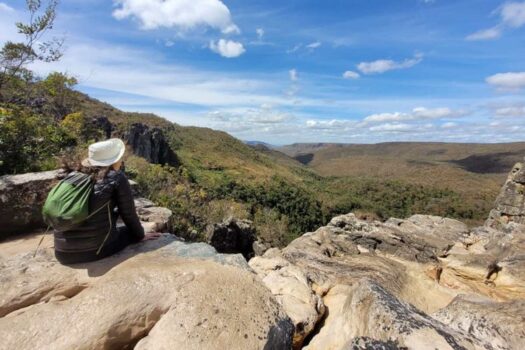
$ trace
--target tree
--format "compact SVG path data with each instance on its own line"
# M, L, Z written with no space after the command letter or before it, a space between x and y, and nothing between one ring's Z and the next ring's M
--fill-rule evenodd
M47 114L51 114L56 120L61 120L67 115L73 112L73 111L77 106L78 108L79 100L76 93L72 89L77 83L76 79L65 74L57 72L52 72L43 80L38 83L47 102L47 107L43 112Z
M31 72L25 68L28 64L38 61L51 62L59 60L62 55L62 49L63 39L53 38L49 40L44 40L45 34L53 28L54 23L56 16L56 8L58 4L58 0L49 0L48 4L43 8L41 0L26 0L27 8L29 12L29 19L28 23L17 22L16 25L19 33L25 36L24 42L14 42L10 41L6 42L0 52L0 94L5 84L14 78L25 78L25 80L33 78Z

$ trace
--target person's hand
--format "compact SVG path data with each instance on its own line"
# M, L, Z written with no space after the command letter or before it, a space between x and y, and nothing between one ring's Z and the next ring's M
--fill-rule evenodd
M151 232L153 233L147 233L142 240L143 241L154 240L160 237L161 237L161 233L155 232Z

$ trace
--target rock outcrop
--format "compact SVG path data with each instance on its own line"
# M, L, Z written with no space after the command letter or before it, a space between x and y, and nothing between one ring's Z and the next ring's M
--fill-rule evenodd
M473 296L461 295L453 300L449 305L432 315L435 319L447 324L452 328L458 331L471 333L484 344L486 348L491 348L499 350L508 349L521 349L525 343L525 300L516 300L508 302L496 303L487 298Z
M232 220L210 227L207 238L216 248L204 243L188 243L166 234L160 240L134 245L116 255L98 262L67 267L54 261L50 240L46 242L35 258L31 259L38 236L0 243L0 349L18 348L89 349L120 348L153 349L275 349L339 350L354 349L475 349L504 350L522 349L525 342L525 231L522 219L524 198L522 166L518 164L509 177L485 226L471 229L457 220L427 215L415 215L406 219L391 218L385 222L361 220L351 213L333 218L329 224L299 237L284 248L261 249L262 255L253 257L255 235L248 222ZM150 231L164 230L170 226L171 212L143 198L136 198L136 207L144 226Z
M514 167L496 200L495 207L490 213L489 217L485 224L488 227L510 232L514 230L519 231L525 230L525 165L522 163L517 163Z
M27 234L34 230L45 228L45 224L42 217L42 207L49 192L64 174L58 170L52 171L14 175L7 175L0 177L0 216L1 220L0 231L0 241L5 238L13 235ZM130 180L135 197L136 195L135 203L139 217L147 232L169 232L172 213L169 209L156 206L154 203L146 199L138 197L139 193L136 190L136 184Z
M52 238L44 236L41 248L35 252L43 233L35 233L0 243L0 349L107 349L124 348L147 349L291 349L294 329L293 324L273 295L247 264L241 254L220 254L212 247L204 243L187 243L170 234L165 234L159 239L136 244L111 257L95 262L65 266L58 263L54 258ZM135 198L136 210L147 232L167 230L172 219L171 211L143 198ZM55 173L27 174L8 182L10 195L31 194L48 183L53 184ZM35 207L41 210L33 194L27 211L30 215Z
M107 117L103 116L97 116L92 118L92 123L93 127L100 130L105 139L109 139L115 129L115 126L111 123Z
M218 254L211 246L201 243L188 244L177 240L174 236L165 235L161 239L132 246L117 255L97 262L64 266L54 260L51 249L43 249L34 260L30 254L17 254L0 260L2 292L0 296L0 349L113 349L117 348L160 349L290 349L293 329L292 324L275 299L249 268L242 256Z
M156 128L152 128L140 123L134 123L123 136L123 138L132 149L135 154L144 158L151 163L158 164L166 164L175 166L179 163L176 155L170 147L161 129Z
M255 230L251 221L247 220L239 220L230 217L226 219L221 223L209 225L207 229L207 242L215 248L219 253L240 253L248 260L254 256L253 245L256 237Z
M342 349L520 349L525 342L525 317L525 230L521 224L521 212L525 196L521 189L522 165L517 165L509 177L486 226L473 229L456 220L433 216L415 215L407 219L391 219L385 222L359 220L353 213L336 217L326 226L305 234L282 249L270 249L263 256L253 258L249 263L276 297L292 320L295 328L294 347L312 350Z
M49 191L58 181L59 171L48 171L46 172L31 173L16 175L6 175L0 177L0 217L2 220L0 227L0 240L10 235L27 232L34 229L43 227L44 223L42 218L41 209Z

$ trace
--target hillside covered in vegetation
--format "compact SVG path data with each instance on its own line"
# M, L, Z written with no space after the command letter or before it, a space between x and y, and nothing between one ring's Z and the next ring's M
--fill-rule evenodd
M3 90L0 129L1 174L51 169L61 166L64 160L71 163L82 158L89 143L107 137L108 127L111 135L126 138L132 125L140 124L147 129L161 130L170 148L177 155L177 162L170 164L153 164L131 153L126 162L126 169L130 177L138 182L144 194L175 212L178 218L173 224L173 231L192 239L201 239L207 225L221 221L229 216L253 220L259 235L272 245L283 245L298 235L322 224L335 215L353 211L370 218L407 217L415 213L432 214L460 218L472 223L480 222L487 214L503 177L498 174L478 174L453 163L429 158L429 154L440 154L435 148L454 147L450 145L403 145L381 145L376 155L352 150L352 154L344 147L336 146L320 148L306 166L296 154L289 155L261 146L250 146L224 132L203 128L179 126L155 115L124 112L74 90L75 79L55 72L44 79L13 80L10 88ZM410 156L415 149L425 149L426 161L414 162ZM319 161L321 152L337 154ZM462 158L475 157L477 153L462 152ZM518 144L492 147L519 148ZM395 154L389 154L384 150L395 150Z

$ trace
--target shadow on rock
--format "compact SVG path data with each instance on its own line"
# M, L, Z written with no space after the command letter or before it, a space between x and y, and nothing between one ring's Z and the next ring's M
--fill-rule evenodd
M75 269L85 269L89 277L98 277L102 276L118 265L129 259L141 254L151 252L161 248L175 241L182 241L181 239L173 235L165 233L159 238L155 240L147 241L134 244L127 247L124 250L106 258L96 261L85 263L63 265Z

